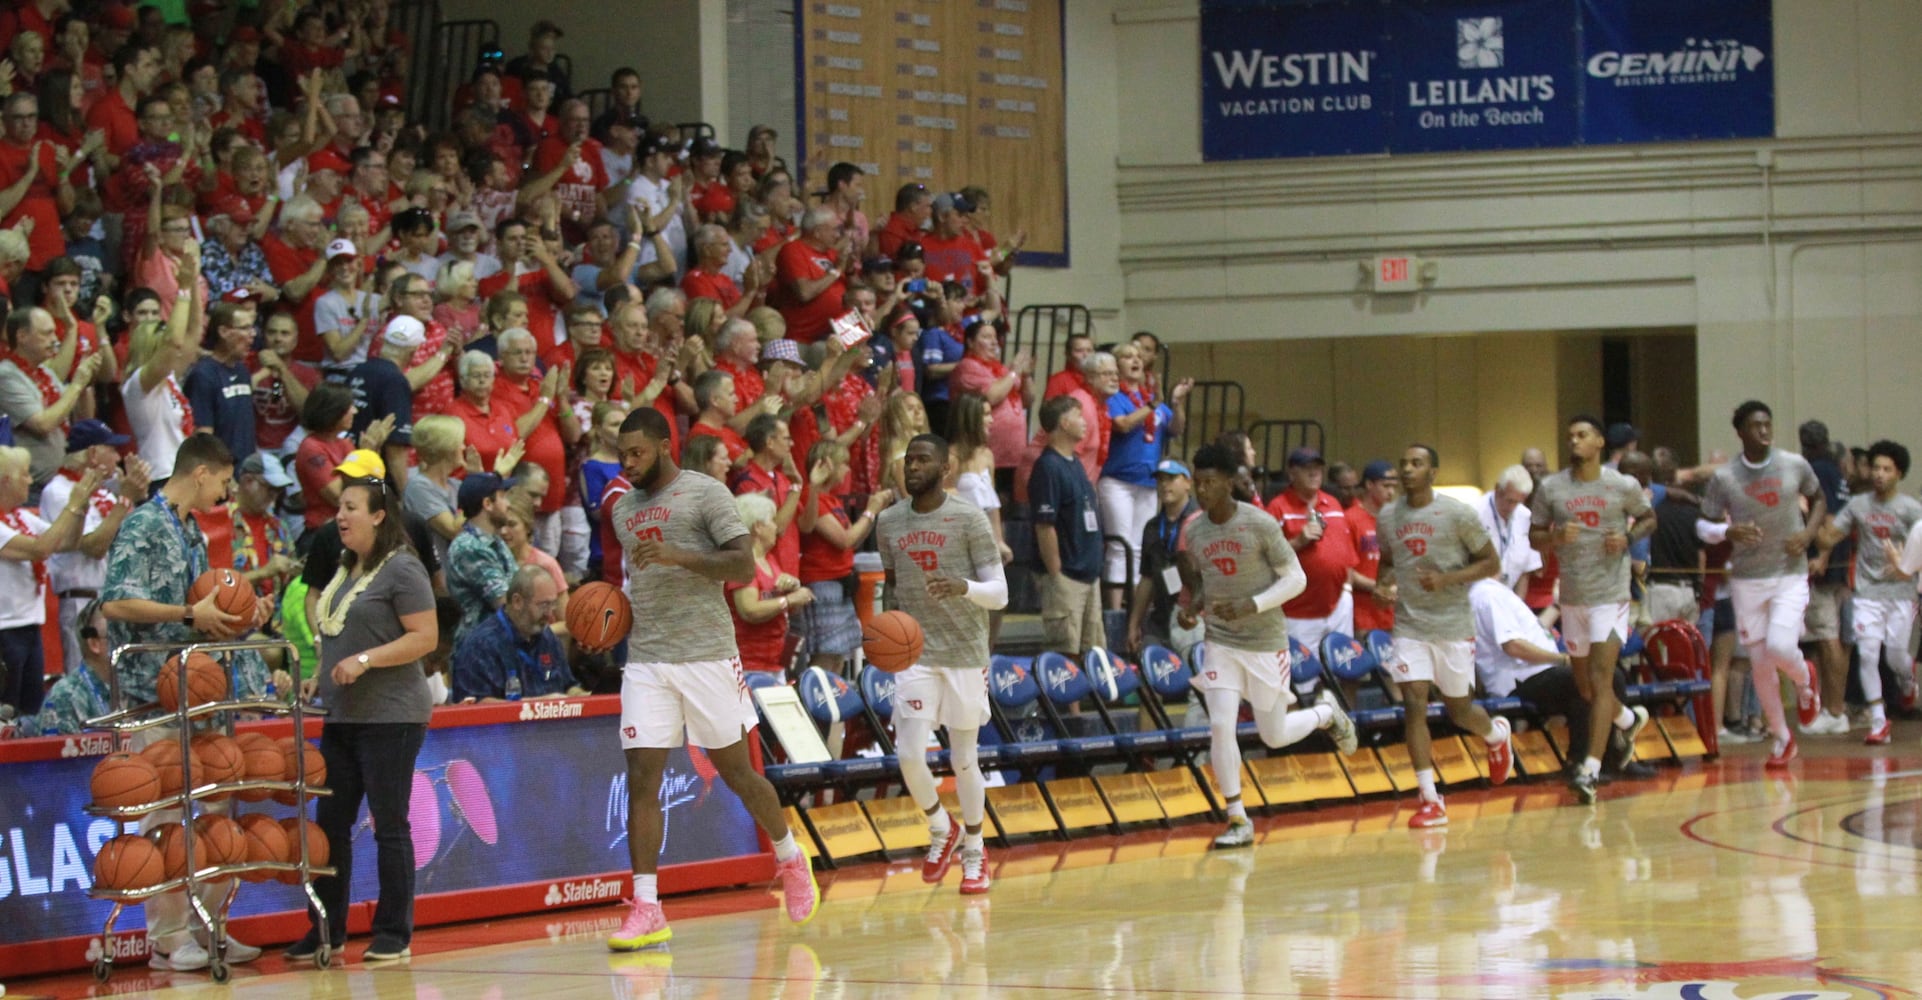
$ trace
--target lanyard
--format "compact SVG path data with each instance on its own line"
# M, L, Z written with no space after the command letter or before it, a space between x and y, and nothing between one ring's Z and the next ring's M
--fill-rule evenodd
M1505 560L1506 553L1511 541L1512 527L1506 518L1501 517L1495 503L1495 499L1491 496L1487 501L1492 523L1494 524L1501 558Z
M204 549L196 549L184 524L163 495L155 498L153 502L159 505L166 514L180 541L188 565L190 581L197 578L206 571Z

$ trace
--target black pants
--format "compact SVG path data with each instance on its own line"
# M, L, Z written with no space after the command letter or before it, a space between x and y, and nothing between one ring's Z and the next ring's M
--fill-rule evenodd
M330 944L338 949L346 938L354 827L364 797L372 820L376 850L379 892L371 930L376 941L410 944L413 921L415 863L409 816L415 764L427 730L424 724L349 724L328 722L323 728L320 748L327 767L327 783L334 793L318 800L316 821L329 840L330 862L339 875L315 880L315 890L328 912Z
M41 711L45 691L44 680L45 666L40 625L24 625L0 631L0 704L13 705L19 718L34 715Z
M1533 706L1539 719L1560 715L1566 717L1569 733L1568 759L1577 762L1586 756L1590 710L1589 702L1583 698L1577 685L1572 667L1556 666L1532 675L1518 684L1512 694ZM1625 701L1626 687L1623 670L1617 669L1613 675L1613 686L1618 702Z

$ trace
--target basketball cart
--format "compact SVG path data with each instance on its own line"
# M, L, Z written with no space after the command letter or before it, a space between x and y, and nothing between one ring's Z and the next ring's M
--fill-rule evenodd
M179 708L168 712L155 703L123 708L86 722L87 730L112 733L120 749L130 749L137 734L173 726L161 739L178 739L181 751L182 790L148 803L119 807L88 806L88 813L118 820L136 819L157 810L177 809L182 830L186 873L137 890L106 890L95 886L90 895L114 903L103 927L102 940L109 940L123 908L170 892L185 891L194 917L209 936L209 972L214 982L225 984L230 976L225 928L239 886L236 877L245 874L296 875L309 903L319 915L320 944L312 959L317 969L328 969L332 959L326 907L311 884L314 877L336 875L334 867L313 864L304 827L299 831L296 862L249 862L203 866L196 857L194 828L198 803L249 791L292 793L297 816L305 821L310 798L331 794L330 789L308 785L305 749L295 753L294 780L244 780L196 785L192 744L195 724L207 719L215 730L232 738L236 712L290 718L296 739L304 746L304 718L325 711L302 706L300 698L227 699L192 707L189 703L189 662L194 653L206 653L227 668L229 695L235 694L232 654L249 650L283 649L289 663L299 663L296 649L284 639L179 644L129 644L112 651L111 703L119 707L125 702L118 681L118 665L126 653L179 654L172 669L178 670ZM210 910L197 891L202 883L224 881L230 884L218 906ZM97 982L111 978L113 962L104 949L91 968Z

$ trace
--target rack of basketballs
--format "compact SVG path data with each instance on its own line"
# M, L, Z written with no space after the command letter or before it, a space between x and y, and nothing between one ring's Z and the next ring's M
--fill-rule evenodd
M123 750L104 757L92 772L90 813L122 821L137 821L140 832L120 835L105 843L96 858L93 896L114 903L102 932L109 939L124 906L167 893L186 891L192 913L209 936L210 974L218 984L228 980L225 924L240 881L300 884L320 919L321 940L313 962L324 970L333 957L325 909L310 881L331 874L327 837L308 817L308 799L328 793L324 758L303 736L304 717L320 710L303 707L298 697L272 696L255 700L230 699L233 657L244 650L282 649L289 663L298 663L296 651L285 641L235 641L187 645L132 644L113 651L115 668L126 653L171 653L157 679L157 701L88 720L88 729L113 733ZM234 733L236 719L240 717L290 717L293 735L276 739L259 732ZM294 815L280 820L263 812L239 813L241 803L266 803L269 799L294 807ZM228 890L211 911L198 891L203 883L227 882ZM102 955L93 964L95 979L104 982L112 975L112 960ZM116 682L113 704L122 703Z

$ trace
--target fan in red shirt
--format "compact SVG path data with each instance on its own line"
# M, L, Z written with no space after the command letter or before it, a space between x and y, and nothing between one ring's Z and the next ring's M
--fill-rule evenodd
M1381 549L1377 533L1377 517L1381 509L1395 498L1397 472L1388 461L1376 460L1365 466L1362 475L1362 494L1358 501L1346 510L1358 558L1356 590L1357 596L1354 605L1354 635L1358 638L1376 630L1392 631L1394 623L1394 607L1373 599L1374 581L1378 576Z
M529 232L528 225L510 216L496 225L496 241L501 270L478 283L479 296L485 299L504 289L512 289L525 297L528 314L527 327L542 348L557 345L561 340L555 335L560 305L571 301L576 294L576 286L548 251L545 242Z
M536 200L552 189L561 204L561 234L570 245L585 242L588 227L611 204L624 194L625 188L612 188L603 161L601 143L589 135L591 116L586 104L578 99L563 102L560 114L560 133L540 145L534 158L533 177L520 194L523 203Z
M351 156L350 183L347 194L367 210L369 217L369 231L376 234L388 228L393 216L392 202L395 194L388 176L386 155L376 148L364 146L354 150Z
M1353 570L1359 562L1345 510L1337 499L1321 489L1325 476L1325 463L1317 450L1299 447L1286 458L1290 486L1271 501L1266 510L1278 520L1307 577L1306 589L1283 606L1290 637L1318 653L1322 638L1330 632L1352 634L1352 610L1346 596Z
M149 92L157 81L161 63L158 50L150 46L130 46L123 46L113 57L113 67L119 85L104 92L88 111L86 121L88 128L102 130L106 138L106 150L111 156L120 157L139 140L138 118L135 109L141 97Z
M971 297L986 292L980 271L980 265L989 261L989 255L966 229L966 215L974 207L962 195L949 193L937 196L933 203L934 229L920 238L925 260L927 277L931 280L959 282Z
M677 456L681 451L681 437L679 426L679 381L672 357L649 342L650 332L643 303L631 300L618 305L608 325L612 343L607 344L615 359L614 398L652 406L666 417L670 433L669 448Z
M780 311L786 324L788 338L804 344L818 341L827 334L833 318L844 312L843 298L846 290L844 272L850 261L851 252L842 246L841 222L830 208L816 207L808 210L803 219L803 237L782 247L777 256L774 288L769 297L770 304Z
M495 469L499 455L514 446L520 439L516 425L519 414L505 403L494 401L493 394L496 378L494 360L470 353L459 360L459 394L447 410L447 415L459 418L465 427L465 444L479 455L483 468Z
M871 235L870 255L884 256L899 260L902 245L911 242L919 243L925 235L924 228L932 214L932 197L924 184L915 183L905 185L897 190L894 210L882 227Z
M556 418L557 411L566 413L561 403L568 384L565 367L551 367L543 377L535 372L536 353L532 335L525 331L507 330L498 338L499 370L492 387L491 402L496 411L512 413L516 435L525 442L524 461L551 470L566 470L568 462L565 427L578 439L579 423ZM544 515L561 509L570 476L549 474L547 490L536 507Z
M714 369L725 372L733 379L736 400L740 407L750 407L761 401L769 388L758 366L762 351L757 332L753 325L745 320L730 320L725 323L715 339L714 350Z
M719 438L725 446L731 467L737 469L746 461L749 450L746 440L727 424L737 411L735 389L732 378L722 371L711 369L696 378L694 389L699 415L689 428L688 440L701 435Z
M343 65L346 59L359 55L357 46L347 44L354 36L346 27L328 34L325 19L315 8L307 8L296 16L292 38L281 37L271 24L266 29L269 40L279 45L279 62L291 76L300 77L315 69L334 69Z
M1063 369L1051 374L1044 387L1043 401L1071 393L1077 389L1085 389L1088 383L1080 368L1087 358L1096 349L1092 335L1084 331L1076 331L1069 334L1066 345L1067 356Z
M722 148L711 138L701 137L694 140L689 149L689 199L700 221L708 223L725 224L732 215L737 202L724 169L725 161Z
M319 203L303 195L286 204L279 213L279 232L268 232L260 241L272 278L281 291L283 306L292 308L300 336L293 357L301 362L318 363L325 355L324 344L314 328L314 305L326 291L323 283L327 273L327 263L324 251L328 238Z
M50 261L65 254L65 238L60 222L60 201L72 202L73 190L60 171L55 143L36 140L38 100L30 93L16 93L5 100L4 140L0 142L0 190L12 188L28 176L27 186L0 221L0 228L13 228L22 219L32 219L32 229L28 236L29 252L28 271L42 271Z
M298 338L298 328L293 316L284 312L269 315L265 325L264 347L249 363L256 374L253 380L256 444L262 451L279 452L297 424L308 393L320 382L321 374L314 366L293 360Z
M787 422L775 415L763 413L751 421L743 437L750 452L748 459L740 468L733 485L735 494L762 493L776 503L775 525L779 532L773 551L775 564L786 573L798 572L800 561L800 532L796 518L800 504L806 502L804 485L795 481L798 477L792 454L793 441Z
M215 130L231 127L263 149L268 146L262 104L262 85L257 75L249 70L230 67L221 71L219 84L223 107L209 118L209 123Z
M749 529L755 566L755 577L750 583L728 583L726 587L742 669L775 672L783 670L790 609L804 606L813 598L771 551L777 544L776 508L765 496L741 496L737 501L742 522Z
M747 311L763 301L766 291L761 282L763 271L758 261L750 262L743 276L748 285L745 290L722 271L733 248L732 240L724 228L718 225L704 225L696 229L691 240L691 251L694 261L682 279L681 289L690 299L709 298L720 302L730 316L744 316Z

